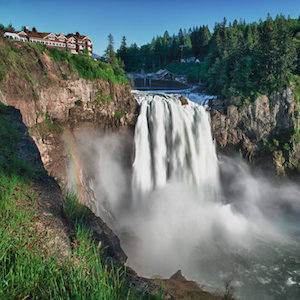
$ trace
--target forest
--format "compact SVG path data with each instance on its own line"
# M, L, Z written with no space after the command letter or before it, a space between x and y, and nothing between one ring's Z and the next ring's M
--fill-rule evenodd
M247 24L244 20L229 22L224 18L222 22L216 23L212 33L206 25L186 30L180 29L177 35L170 36L167 30L163 35L152 39L151 43L138 47L135 43L127 47L125 35L116 56L124 62L125 70L129 72L143 70L150 71L165 67L170 63L179 62L184 58L194 57L200 60L199 72L193 81L199 81L205 84L210 93L221 95L227 98L234 97L241 97L245 99L253 98L261 94L269 94L285 86L289 86L299 80L300 70L300 16L297 20L279 14L274 20L269 14L264 22L263 20Z

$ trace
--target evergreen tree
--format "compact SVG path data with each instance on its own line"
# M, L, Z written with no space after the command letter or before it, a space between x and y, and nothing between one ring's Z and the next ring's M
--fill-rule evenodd
M274 70L276 82L276 87L278 88L288 84L291 77L291 75L296 68L296 64L297 56L295 45L293 41L293 38L291 30L288 25L288 21L282 16L276 19L276 46L274 56Z
M115 63L116 59L116 54L114 50L114 42L112 34L109 34L108 37L108 45L105 51L104 58L106 59L109 64L111 64Z
M184 49L183 54L184 52L184 58L187 58L191 56L192 52L192 44L191 39L189 35L187 35L185 40L184 43Z
M163 38L162 45L162 53L163 63L166 64L169 62L170 52L170 37L168 31L165 31Z
M118 51L117 52L117 57L121 59L124 63L124 65L127 65L128 64L127 49L128 51L127 46L126 38L124 35L122 38L121 45Z
M269 14L265 22L261 21L258 28L259 30L259 42L257 51L256 56L257 65L256 66L256 72L258 79L260 83L260 92L265 93L263 92L268 92L270 83L273 79L274 66L273 61L274 63L275 49L276 46L275 41L275 36L273 20Z
M112 67L116 75L124 75L124 73L122 67L123 63L119 60L118 59L114 50L114 43L112 34L109 34L108 37L108 45L105 51L104 57L106 60Z
M13 27L11 23L6 27L6 29L4 30L11 31L15 31L15 28Z
M179 40L180 44L180 45L184 45L184 42L185 38L184 33L182 29L180 29L178 35Z

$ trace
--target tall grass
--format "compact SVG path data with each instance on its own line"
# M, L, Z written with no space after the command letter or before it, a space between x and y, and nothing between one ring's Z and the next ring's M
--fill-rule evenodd
M48 243L47 239L41 241L39 233L35 225L37 216L36 209L36 197L29 192L29 186L18 176L7 177L1 172L0 177L1 196L0 209L0 299L127 299L131 299L130 291L127 287L121 269L116 269L110 260L101 257L100 249L92 241L91 232L79 222L76 226L76 236L72 246L73 250L71 255L60 261L55 252L42 245Z
M75 229L75 236L72 242L70 254L64 258L58 257L57 252L54 247L55 235L48 232L42 232L36 222L41 222L38 206L38 198L31 190L31 180L34 175L33 169L23 161L17 158L19 133L10 117L12 110L0 103L0 299L8 300L13 299L102 299L106 300L115 299L161 299L150 295L135 294L129 287L125 279L125 267L116 267L111 259L104 256L99 246L94 243L91 230L86 225L85 219L89 217L90 212L86 207L79 203L76 197L69 193L65 193L64 214L69 222L73 224Z

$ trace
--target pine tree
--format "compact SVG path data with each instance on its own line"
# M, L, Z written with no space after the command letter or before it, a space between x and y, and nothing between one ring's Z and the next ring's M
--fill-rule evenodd
M126 66L128 62L126 61L128 60L127 53L127 45L126 38L124 35L122 38L121 45L118 51L117 52L117 57L119 58L123 61Z
M162 55L164 64L167 64L168 61L170 56L170 37L168 31L165 31L163 38L162 45Z
M290 76L296 67L297 54L291 30L288 26L288 21L282 16L277 18L275 22L276 26L276 45L274 53L274 75L276 80L276 84L277 88L283 87L284 85L289 83Z
M185 40L184 43L184 58L187 58L191 56L192 52L192 44L191 39L189 35L187 35Z
M259 49L259 53L258 57L260 69L258 71L259 81L261 81L262 92L269 92L272 80L274 82L274 69L275 47L276 47L275 38L274 26L273 21L270 15L268 15L267 20L260 25L260 34Z
M112 34L109 34L108 37L108 45L105 51L104 57L107 61L110 64L114 64L116 61L116 54L114 50L114 42Z
M124 73L124 71L122 69L122 67L123 63L119 60L118 59L114 50L114 43L112 34L109 34L108 37L108 45L106 49L104 57L106 60L112 67L116 75L123 75Z

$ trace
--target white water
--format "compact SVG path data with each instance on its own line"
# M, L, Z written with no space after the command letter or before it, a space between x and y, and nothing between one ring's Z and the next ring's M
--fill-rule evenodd
M172 95L149 93L137 93L136 97L140 103L140 112L136 126L134 138L135 149L132 173L124 164L123 146L129 138L113 135L101 136L97 139L86 134L82 135L82 149L83 160L92 177L93 188L97 201L98 213L101 214L103 200L117 222L111 224L121 238L122 246L129 257L128 262L140 275L152 276L157 275L168 277L181 268L184 275L210 290L222 289L224 281L231 280L235 290L234 296L239 299L299 299L300 290L300 191L299 186L291 183L278 184L269 180L262 174L254 173L238 158L217 157L214 143L211 135L209 115L203 107L191 102L187 105L182 106L178 95Z
M215 148L211 134L209 116L204 107L191 102L187 105L182 105L178 95L163 95L148 93L143 93L140 102L140 113L137 122L135 132L135 159L133 165L133 176L132 185L133 195L135 203L142 201L149 192L158 188L162 188L169 182L177 182L183 183L192 187L197 187L199 194L213 199L218 189L218 163Z

